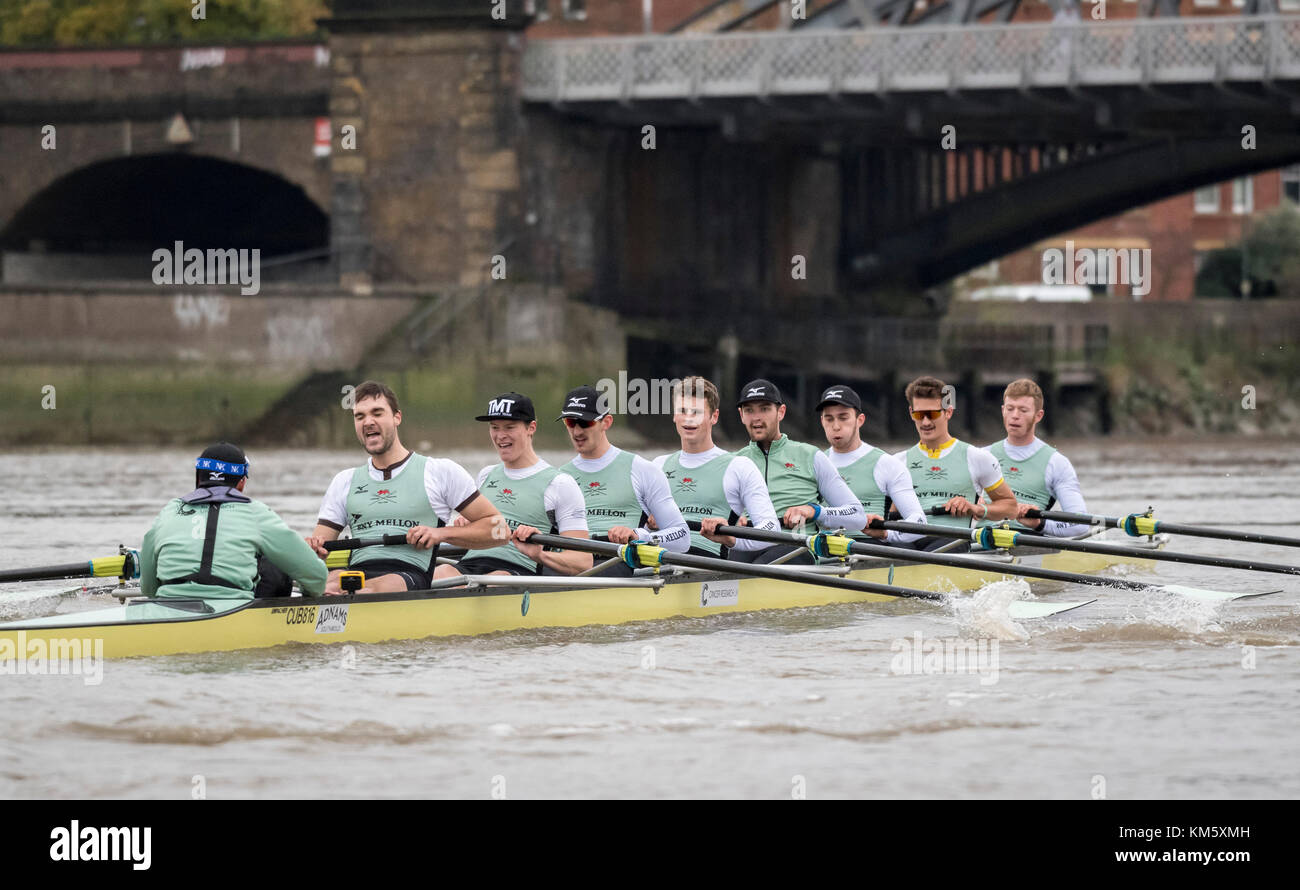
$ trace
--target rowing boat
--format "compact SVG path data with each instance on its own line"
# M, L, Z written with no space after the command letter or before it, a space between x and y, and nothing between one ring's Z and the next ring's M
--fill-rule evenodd
M449 585L469 581L469 586L392 593L313 598L291 597L248 601L136 599L112 608L61 614L0 624L0 663L36 650L42 652L68 651L69 640L102 641L103 658L241 650L290 644L370 643L557 627L575 627L862 602L890 602L897 597L771 579L714 573L665 570L628 579L591 577L477 576L447 580ZM1149 569L1151 561L1132 557L1038 550L978 557L980 568L959 568L858 557L848 562L789 570L946 592L971 591L1006 577L997 566L1008 563L1095 574L1120 565ZM1065 602L1016 602L1012 617L1041 617L1073 609L1093 600Z

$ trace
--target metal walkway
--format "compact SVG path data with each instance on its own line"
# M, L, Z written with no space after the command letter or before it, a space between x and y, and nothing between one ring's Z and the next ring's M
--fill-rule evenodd
M1150 88L1165 84L1227 84L1244 82L1278 87L1300 83L1300 16L1268 16L1156 19L1050 24L915 27L854 30L795 31L540 40L527 46L523 63L523 99L540 103L630 103L642 100L691 102L712 98L979 91L1128 86Z

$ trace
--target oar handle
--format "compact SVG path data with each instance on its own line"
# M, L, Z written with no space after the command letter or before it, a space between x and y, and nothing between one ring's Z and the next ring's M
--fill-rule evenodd
M641 562L643 554L655 560L655 564L675 565L736 575L774 579L782 581L901 597L938 601L946 600L946 594L857 580L805 573L783 567L745 563L670 551L658 546L641 543L637 548L594 540L539 533L529 535L528 542L565 549L570 549L622 558L630 565Z
M372 546L395 545L408 544L407 536L403 535L386 534L380 537L368 538L345 538L324 542L323 546L326 551L352 550Z
M1003 563L980 565L982 557L969 555L952 555L927 551L917 551L904 547L855 540L847 546L850 553L895 561L932 564L965 569L974 569L994 574L1018 576L1035 579L1137 590L1146 590L1150 585L1111 577L1099 577L1050 569ZM806 544L808 538L786 532L723 525L718 528L719 534L773 543Z

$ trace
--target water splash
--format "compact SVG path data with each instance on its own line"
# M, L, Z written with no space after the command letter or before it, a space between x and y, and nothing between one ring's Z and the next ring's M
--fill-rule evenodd
M1153 588L1145 591L1137 592L1129 602L1125 617L1125 622L1164 628L1193 636L1205 633L1221 633L1224 629L1219 620L1223 603L1200 600Z
M1028 640L1030 635L1023 625L1011 617L1009 611L1012 602L1032 598L1029 585L1021 579L1006 579L987 584L971 595L955 596L949 601L962 636L1006 640Z

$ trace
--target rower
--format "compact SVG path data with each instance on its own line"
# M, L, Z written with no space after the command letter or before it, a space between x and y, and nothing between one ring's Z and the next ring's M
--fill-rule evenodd
M933 507L944 506L950 515L929 517L930 524L968 528L972 519L1012 519L1017 513L1016 499L1004 481L997 460L987 451L954 438L949 434L948 423L955 409L944 402L945 384L935 377L922 376L908 384L905 392L910 412L919 436L918 444L894 455L904 462L911 476L915 492L922 507L928 513ZM917 549L932 550L952 543L952 538L923 538L914 544ZM986 496L986 502L976 506L981 490Z
M822 394L816 407L829 447L825 453L851 491L862 503L869 522L889 516L891 509L896 509L906 522L925 523L926 519L905 464L896 457L862 441L860 432L865 420L860 397L852 388L842 384L828 387ZM892 544L911 544L922 536L915 534L867 527L862 534Z
M196 490L166 504L145 536L141 549L140 585L144 595L165 598L199 598L252 600L261 580L281 572L298 581L306 595L317 596L325 590L327 571L310 547L268 506L245 495L249 463L241 448L226 442L207 447L196 462ZM275 593L289 595L287 589Z
M456 565L440 564L435 569L434 578L484 574L536 575L543 566L558 575L575 575L592 567L593 555L573 550L546 551L539 545L527 543L527 538L539 530L580 539L589 538L584 500L575 480L536 455L533 444L537 426L533 401L524 395L510 391L489 401L486 413L474 419L488 423L490 438L502 462L482 469L477 478L477 489L502 513L512 533L510 539L490 548L470 550ZM465 517L456 517L453 526L469 525Z
M1018 509L1013 527L1033 530L1037 534L1061 537L1071 537L1087 534L1089 525L1028 518L1025 514L1032 509L1052 510L1057 504L1064 511L1085 514L1087 510L1075 469L1066 457L1036 436L1036 427L1044 416L1042 389L1033 380L1022 378L1009 383L1004 392L1002 419L1008 437L986 449L999 461L1003 475L1018 502Z
M733 551L759 551L772 546L762 542L716 535L716 528L723 524L735 525L741 515L748 516L749 524L763 530L778 530L780 526L761 474L749 458L728 452L713 443L712 431L718 420L720 399L717 387L703 377L689 376L674 384L672 390L673 418L682 446L678 452L657 457L654 462L664 473L683 516L701 521L701 532L692 531L690 553L703 556L719 557L724 546Z
M672 496L667 479L662 471L644 458L613 446L608 439L608 431L613 423L613 416L604 409L601 394L592 386L586 384L567 393L561 417L578 455L560 469L576 480L585 500L588 525L594 539L624 544L634 541L652 541L670 551L686 552L691 544L689 530ZM605 576L630 576L633 570L627 565L616 564L600 571ZM657 520L657 530L651 530L645 523L651 515Z
M429 588L439 543L468 548L489 548L498 542L493 531L506 528L498 509L481 496L468 472L453 461L416 454L403 447L397 432L403 418L394 392L383 383L367 380L353 391L353 416L357 437L370 457L364 465L337 473L325 493L310 544L323 559L326 555L323 543L337 539L344 528L350 528L353 536L396 534L405 535L407 544L366 548L351 552L348 569L365 571L366 585L361 592L387 592ZM341 593L339 578L342 569L331 573L326 593ZM469 521L464 527L446 526L457 512Z
M786 528L800 527L810 520L820 527L860 532L865 527L866 515L861 503L848 487L826 455L811 444L793 441L779 430L786 411L779 389L768 380L758 379L743 387L737 403L740 418L750 436L751 442L737 453L750 458L760 470L777 513ZM796 545L777 545L760 552L751 562L766 563L799 549ZM787 562L794 564L808 564L814 561L811 553L805 552Z

